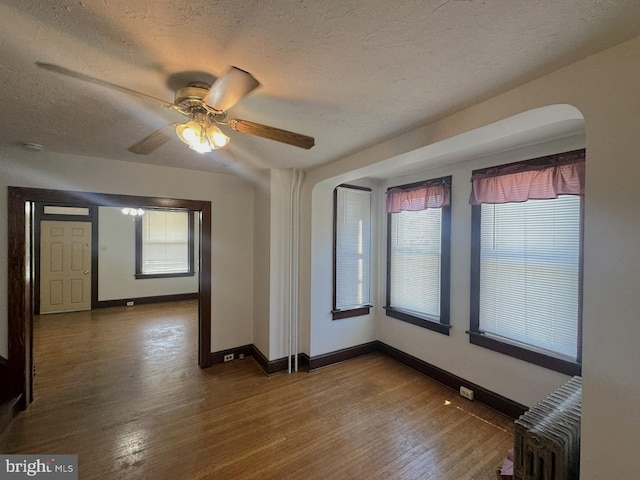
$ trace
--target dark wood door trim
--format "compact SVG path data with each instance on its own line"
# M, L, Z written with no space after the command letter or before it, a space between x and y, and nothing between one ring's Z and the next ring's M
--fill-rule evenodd
M199 319L198 364L202 369L211 366L210 352L211 347L211 202L207 201L84 192L50 190L19 187L8 187L8 323L10 390L15 396L24 395L24 409L30 400L31 374L27 370L31 370L32 343L31 334L33 318L33 244L32 215L34 202L54 203L72 206L124 206L144 208L154 207L184 209L199 212L200 235Z
M28 391L31 382L27 382L27 369L31 369L29 360L31 352L32 302L31 265L27 264L31 251L30 241L31 233L26 230L30 223L32 204L9 186L8 195L8 307L7 311L8 319L8 369L9 379L8 383L10 391L8 397L20 397L20 407L24 409L29 402Z

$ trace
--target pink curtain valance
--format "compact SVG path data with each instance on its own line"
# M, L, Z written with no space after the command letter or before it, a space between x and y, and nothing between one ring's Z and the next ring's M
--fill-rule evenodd
M445 183L439 183L437 184L427 184L405 189L398 187L392 188L387 191L386 202L386 213L398 213L402 211L418 211L430 208L439 208L450 204L450 187Z
M469 204L478 205L483 203L496 204L514 202L522 202L532 199L551 199L556 198L560 195L584 195L585 171L585 161L584 152L565 156L560 156L550 165L539 166L523 164L516 164L489 170L472 175L472 190Z

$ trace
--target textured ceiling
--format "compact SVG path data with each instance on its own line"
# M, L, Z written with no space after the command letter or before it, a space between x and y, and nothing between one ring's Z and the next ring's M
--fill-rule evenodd
M41 144L48 151L213 171L236 171L233 165L262 168L309 168L335 160L490 97L640 34L640 1L604 0L438 0L434 1L342 0L0 0L0 53L1 109L0 148L11 149L28 142ZM315 136L316 146L308 151L231 131L229 146L206 156L191 151L176 138L146 157L127 152L127 148L154 130L184 118L176 112L129 95L37 68L35 61L52 63L172 102L174 90L191 81L209 81L234 65L251 72L262 85L231 110L229 115Z

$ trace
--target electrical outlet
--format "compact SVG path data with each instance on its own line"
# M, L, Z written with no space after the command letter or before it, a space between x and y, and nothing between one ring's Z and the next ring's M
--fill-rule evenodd
M244 354L242 353L239 354L239 359L243 359L244 358Z
M470 389L463 386L461 386L460 389L460 395L469 400L473 400L474 398L474 391Z
M131 307L134 306L134 301L127 301L126 304L127 307Z
M234 360L234 354L232 353L230 354L224 355L224 362L226 362Z

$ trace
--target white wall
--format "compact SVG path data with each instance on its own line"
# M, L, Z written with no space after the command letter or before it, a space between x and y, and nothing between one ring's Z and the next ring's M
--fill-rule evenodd
M313 256L312 260L313 284L311 300L310 345L306 351L311 357L376 340L374 316L382 304L375 296L374 288L378 265L377 256L372 252L371 272L372 286L372 302L374 306L368 315L333 320L331 312L333 303L333 216L334 188L342 182L331 179L320 183L313 189L312 227L313 232L312 245ZM377 203L372 200L372 235L377 229ZM376 184L360 178L356 185L374 188ZM375 242L372 246L372 251L375 251Z
M285 357L288 353L289 323L289 308L290 292L289 288L290 250L291 233L290 224L291 207L290 196L292 177L292 171L273 169L271 173L271 190L270 205L271 211L270 234L270 253L271 263L269 283L270 287L269 320L270 342L268 359L272 360Z
M333 188L345 180L343 174L320 182L312 190L312 234L310 336L310 355L314 356L371 341L376 339L477 384L524 404L531 405L568 380L567 376L469 344L465 331L469 329L470 260L471 238L471 210L469 203L471 170L585 147L584 133L515 150L477 157L466 149L444 165L424 167L421 159L428 155L425 151L416 157L412 173L375 182L365 179L347 181L373 188L375 200L372 227L374 234L372 266L373 303L374 307L369 315L332 321L330 311L332 303L332 268ZM387 316L383 309L386 297L386 237L385 190L390 187L452 174L451 317L452 328L449 337ZM382 164L379 169L366 168L367 175L386 175L396 170ZM511 382L512 377L520 377L532 380L525 389L517 382ZM567 107L568 115L579 114L575 109ZM551 109L549 113L552 117L561 113L556 109ZM356 169L348 174L357 175L364 170Z
M254 196L254 271L253 282L254 290L253 343L268 359L270 354L269 343L270 294L271 243L270 238L271 208L270 182L271 176L269 171L265 180L266 185L257 187Z
M135 224L131 216L123 215L120 207L99 207L98 220L98 300L123 300L136 298L178 294L198 293L198 224L194 221L194 247L195 253L194 266L196 274L190 277L180 277L145 279L135 279Z
M256 191L255 204L255 263L256 267L254 281L256 295L254 299L254 344L269 361L287 357L289 351L290 333L295 336L295 331L290 325L292 297L296 294L296 289L291 287L291 267L292 229L291 221L292 209L292 188L295 182L294 170L271 169L268 174L268 189L262 188ZM291 336L292 348L294 340Z
M6 193L0 196L0 238L7 239L7 186L15 186L149 196L155 196L212 201L212 352L252 343L253 309L253 185L239 177L142 164L136 164L89 157L76 157L46 152L35 153L17 149L0 150L0 189ZM7 244L4 240L0 245L0 310L6 313L0 317L0 354L7 356L7 300L3 292L7 292Z
M295 351L298 337L296 327L298 311L296 307L298 300L297 275L292 274L292 269L296 268L298 256L298 244L295 239L299 223L298 219L299 189L303 179L303 172L296 170L271 169L271 189L270 256L271 260L270 279L270 343L269 360L279 359L287 357L291 347L291 354Z
M449 337L387 316L381 311L377 317L377 337L381 341L466 379L521 403L530 406L567 381L570 377L471 344L465 331L469 329L470 300L471 207L469 203L471 188L470 179L473 170L573 150L584 147L584 134L507 152L500 153L449 165L417 171L416 173L390 179L384 182L379 196L380 208L384 209L384 192L389 187L451 175L452 179L451 216L450 323L452 327ZM379 297L384 303L386 266L383 261L386 256L386 225L382 223L377 242L381 247L381 262L383 266L379 283ZM512 381L514 377L526 378L529 388L523 389L521 383Z
M583 404L581 478L585 480L600 480L604 478L636 478L635 444L640 425L640 382L635 381L640 360L640 349L637 345L640 338L640 297L637 286L640 269L640 213L640 136L637 131L640 112L640 98L637 87L640 77L640 37L552 73L485 102L346 158L308 172L303 191L303 211L300 315L305 336L304 345L313 352L313 323L321 307L311 294L324 274L316 271L324 267L315 257L324 250L323 236L310 216L314 211L315 187L328 178L348 179L351 173L393 158L399 165L407 155L426 146L437 144L495 122L547 105L567 104L576 106L585 118L587 147L584 269L583 339ZM557 374L510 359L507 368L501 368L495 376L491 372L500 362L492 351L478 352L472 358L480 365L471 365L471 359L458 358L450 359L451 366L462 376L506 396L529 402L558 381ZM391 341L417 351L420 357L425 356L424 348L404 339L414 331L399 323L396 328L381 328L381 334ZM469 254L461 253L452 268L461 269ZM469 302L465 289L451 292L463 302ZM459 306L454 312L457 323L464 314ZM456 235L460 236L465 227L453 225ZM483 365L488 372L481 373Z

